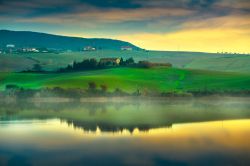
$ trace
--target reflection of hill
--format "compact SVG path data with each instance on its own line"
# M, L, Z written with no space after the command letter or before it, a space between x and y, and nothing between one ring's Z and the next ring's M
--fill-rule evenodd
M234 119L250 118L250 105L246 99L233 99L227 98L227 100L186 100L188 101L179 100L167 102L151 102L147 101L115 103L13 103L9 104L1 103L0 110L0 120L16 120L47 119L57 118L68 123L69 125L86 130L95 131L97 126L103 131L120 131L127 128L130 132L137 128L144 131L154 128L167 126L171 126L176 123L184 123L208 121Z

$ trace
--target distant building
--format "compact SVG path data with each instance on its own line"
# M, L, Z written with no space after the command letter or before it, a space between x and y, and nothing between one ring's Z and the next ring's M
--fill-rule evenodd
M121 49L123 51L132 51L134 49L132 47L128 46L122 46Z
M87 46L83 48L83 51L95 51L96 49L96 48L91 46Z
M100 60L100 64L111 65L119 65L121 60L120 58L101 58Z
M9 48L15 48L15 45L13 44L7 44L6 47Z
M23 48L22 47L21 52L40 52L38 49L34 48Z
M16 50L13 49L15 49L15 45L13 44L7 44L6 47L7 48L6 52L9 53L11 53Z

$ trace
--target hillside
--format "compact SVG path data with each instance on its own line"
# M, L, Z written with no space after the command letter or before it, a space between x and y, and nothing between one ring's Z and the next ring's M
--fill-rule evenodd
M38 63L42 65L44 69L49 70L55 70L60 67L64 67L70 64L74 61L81 61L86 58L94 58L99 59L105 57L122 57L126 59L130 57L134 57L135 61L146 60L153 62L167 62L171 63L174 67L179 68L189 69L210 70L227 72L250 73L250 55L221 54L217 54L194 52L180 52L158 51L126 51L104 50L100 50L98 51L76 52L67 53L67 52L58 54L52 53L29 53L6 55L0 55L0 71L16 71L25 70L32 67L33 64Z
M24 88L29 88L33 89L50 87L75 88L88 89L88 82L95 82L99 86L103 84L108 86L108 90L112 91L118 88L128 92L135 92L138 88L142 91L156 91L163 92L195 90L214 90L221 91L228 90L232 91L245 90L250 90L250 74L241 74L195 70L168 68L137 69L135 68L112 68L114 69L109 69L94 71L90 71L74 73L50 74L13 73L0 73L0 89L3 90L7 84L16 84Z
M8 44L13 44L17 47L41 47L66 50L68 49L71 50L79 50L87 46L95 47L100 49L109 50L120 50L122 46L129 46L136 50L140 49L139 48L130 43L118 40L104 39L90 38L86 38L72 37L55 35L43 33L24 31L18 31L0 30L0 47L4 47Z

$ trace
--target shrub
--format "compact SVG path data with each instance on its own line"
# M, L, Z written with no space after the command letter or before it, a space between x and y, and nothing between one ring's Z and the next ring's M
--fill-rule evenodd
M19 89L18 85L14 84L7 84L5 87L6 90L15 90Z
M97 86L95 82L90 82L88 83L89 89L90 90L95 90Z
M108 88L107 85L102 85L100 86L102 91L105 92L106 92Z
M42 66L39 64L34 64L32 70L32 71L39 72L43 71Z

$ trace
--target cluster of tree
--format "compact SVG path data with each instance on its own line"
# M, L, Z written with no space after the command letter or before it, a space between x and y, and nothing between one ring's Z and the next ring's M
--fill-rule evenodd
M46 72L40 64L34 64L32 68L30 69L28 69L21 72L25 73L28 72L29 73L33 73L31 72L38 73L42 73Z
M125 60L122 59L124 58L120 58L120 62L119 63L115 65L112 62L108 63L109 62L104 63L100 61L98 61L94 58L88 59L84 59L84 60L80 62L75 62L75 60L71 66L70 64L65 68L61 68L57 71L60 72L71 72L78 71L91 70L95 70L108 68L115 67L123 66L127 66L131 65L135 63L134 59L132 57ZM112 63L113 65L111 65Z
M104 67L102 66L98 63L96 59L92 58L93 59L86 59L81 62L76 62L74 61L72 65L69 65L65 68L63 68L59 69L59 72L65 72L76 71L89 70L100 69Z
M135 64L135 62L133 58L132 57L125 60L122 58L120 58L120 64L118 65L123 66L127 66Z
M168 63L155 63L147 61L139 61L137 64L132 57L125 60L122 58L119 59L119 63L113 60L117 58L106 58L100 59L98 62L95 58L87 59L82 60L84 61L78 62L74 61L73 64L69 64L67 67L58 69L57 72L73 72L77 71L94 70L109 68L120 67L128 67L145 68L149 68L158 66L171 67L172 67L172 64ZM41 73L50 72L45 70L44 70L42 66L38 63L36 64L34 64L32 68L21 72L30 72ZM104 59L105 61L102 60Z
M99 95L106 96L129 96L130 94L125 92L118 88L117 88L112 92L108 92L108 86L104 84L101 84L99 88L98 85L94 82L89 82L88 85L87 94L91 96L101 96Z
M29 98L36 97L57 97L78 98L84 97L105 96L128 96L135 95L135 92L134 94L130 94L125 92L118 88L112 91L108 91L108 86L102 83L99 87L95 82L89 82L88 84L88 88L86 89L72 88L74 89L66 89L59 87L50 88L36 89L25 89L17 85L13 84L6 85L5 90L6 91L0 92L0 96L4 97L5 96L11 97L15 97L19 99Z

